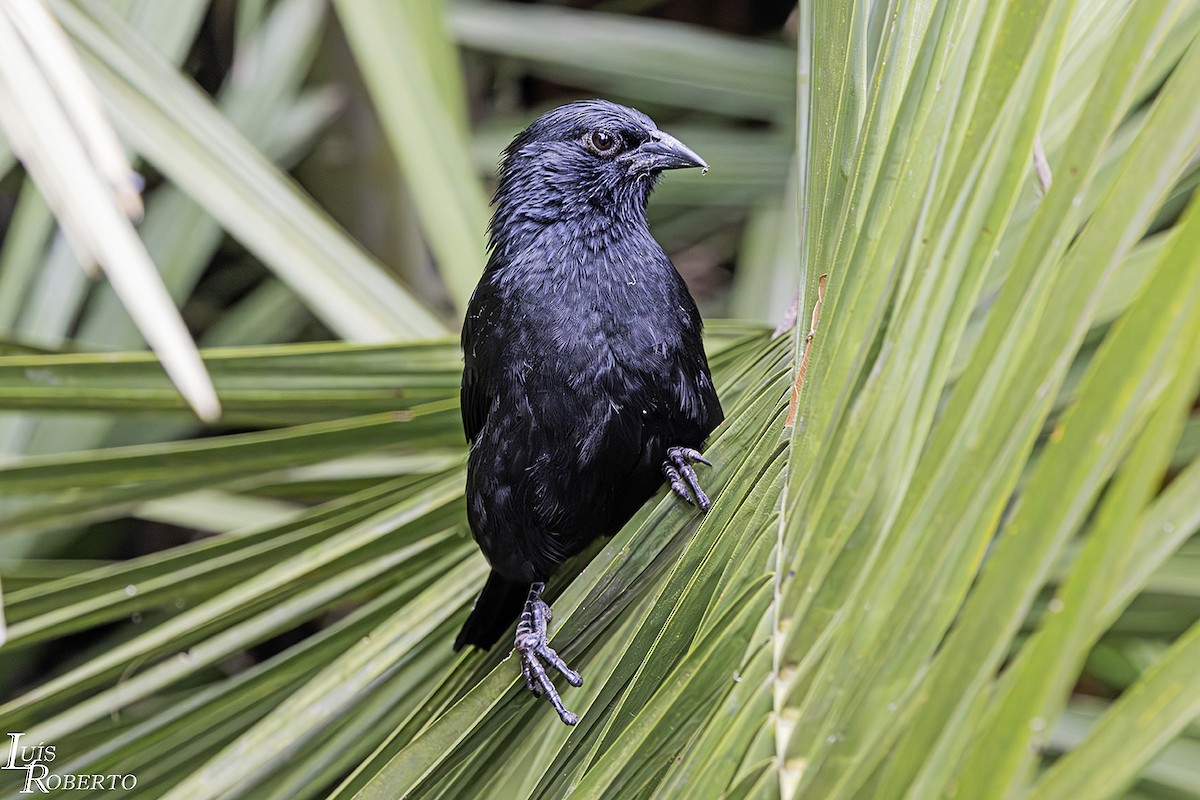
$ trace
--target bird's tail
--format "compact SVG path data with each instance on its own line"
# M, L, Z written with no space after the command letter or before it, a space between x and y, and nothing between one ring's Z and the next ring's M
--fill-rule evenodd
M456 639L453 649L457 651L468 644L485 650L490 648L521 614L530 591L529 585L509 581L492 570L471 612Z

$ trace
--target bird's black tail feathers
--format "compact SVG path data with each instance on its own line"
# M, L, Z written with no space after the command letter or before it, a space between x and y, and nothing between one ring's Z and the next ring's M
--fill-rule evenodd
M485 650L490 649L521 614L530 591L530 585L508 581L493 570L489 576L454 644L453 651L458 651L468 644Z

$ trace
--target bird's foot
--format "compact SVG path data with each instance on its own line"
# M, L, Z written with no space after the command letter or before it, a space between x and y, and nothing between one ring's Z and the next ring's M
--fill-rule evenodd
M568 666L549 645L547 631L551 613L549 606L540 598L545 585L541 582L532 584L529 596L516 630L515 648L519 655L527 688L536 696L545 695L555 708L563 722L572 726L578 723L578 717L565 708L542 662L553 667L564 676L572 686L579 687L583 682L582 677Z
M667 460L663 462L662 470L674 492L690 505L695 505L705 512L709 510L711 502L702 489L693 466L694 462L712 466L711 462L705 459L699 451L688 447L674 446L667 450Z

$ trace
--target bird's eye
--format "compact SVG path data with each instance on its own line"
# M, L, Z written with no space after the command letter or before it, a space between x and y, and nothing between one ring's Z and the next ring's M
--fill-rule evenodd
M607 130L601 129L589 132L584 138L584 144L594 153L601 156L606 156L611 155L618 150L620 143L620 138L615 134Z

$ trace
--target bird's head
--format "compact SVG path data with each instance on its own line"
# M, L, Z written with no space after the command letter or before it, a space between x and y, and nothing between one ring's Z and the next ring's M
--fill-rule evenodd
M493 221L493 238L499 225L547 224L566 219L601 223L606 220L635 218L644 219L646 199L662 170L697 167L707 171L707 162L680 141L659 129L653 121L638 110L602 100L573 102L545 113L514 138L502 157L495 200L496 217Z

